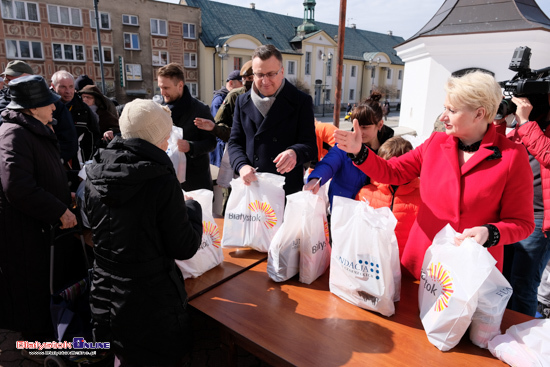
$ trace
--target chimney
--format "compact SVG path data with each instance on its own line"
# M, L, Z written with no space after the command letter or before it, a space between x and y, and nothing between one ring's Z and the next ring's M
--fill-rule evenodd
M356 24L354 23L352 23L351 26L352 29L356 29Z
M250 8L253 10L255 10L255 3L250 3Z
M388 30L387 33L389 36L393 36L393 32L390 30Z

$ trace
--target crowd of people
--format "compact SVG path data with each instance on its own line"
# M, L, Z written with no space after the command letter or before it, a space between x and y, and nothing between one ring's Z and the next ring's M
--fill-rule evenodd
M469 236L488 249L515 291L508 307L531 316L550 317L550 247L547 236L550 226L550 189L547 185L550 144L550 96L533 102L524 97L514 97L516 123L507 136L504 121L494 119L503 93L492 75L478 71L450 78L445 86L446 97L440 118L443 132L435 132L416 149L384 123L390 107L378 92L346 111L354 125L351 132L314 120L313 99L286 80L282 53L270 44L256 48L250 61L228 75L225 87L216 91L210 107L189 94L182 65L171 63L158 69L157 80L162 99L138 99L117 107L86 74L76 77L63 69L53 74L49 83L22 60L10 61L2 74L0 98L0 328L22 331L24 340L54 341L54 328L50 315L49 256L50 233L76 227L82 213L92 231L94 261L90 294L93 330L96 341L111 342L119 366L161 365L178 366L185 364L191 342L184 281L173 259L190 259L201 243L202 217L200 204L182 193L199 189L214 190L210 164L220 165L219 184L225 171L225 200L230 193L229 180L238 176L247 186L257 180L256 172L267 172L285 176L285 195L302 190L327 190L330 204L334 196L367 201L374 207L390 207L398 220L396 231L403 274L419 279L425 251L436 234L448 223L459 233L457 244ZM183 139L177 140L177 149L186 155L186 180L180 184L166 152L173 125L183 129ZM80 207L75 208L74 192L79 185L84 192ZM76 174L83 166L87 177L84 181Z

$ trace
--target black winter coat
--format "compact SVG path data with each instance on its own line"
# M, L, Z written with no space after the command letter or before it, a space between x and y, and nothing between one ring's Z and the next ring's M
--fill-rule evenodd
M215 136L208 131L202 130L196 127L193 120L197 117L214 120L207 105L192 97L187 86L184 86L183 94L181 98L175 101L175 103L166 105L172 110L172 117L174 125L183 128L183 139L188 140L190 144L190 151L186 153L186 181L180 185L186 191L191 191L199 189L204 189L213 190L213 185L210 168L210 158L209 153L215 149L217 143Z
M0 316L0 328L53 335L49 311L49 257L48 236L50 225L57 223L71 202L66 173L61 163L57 136L39 121L32 117L13 110L6 110L1 114L4 122L0 128Z
M172 363L186 353L186 349L190 344L190 326L186 309L186 295L183 279L173 259L189 259L195 254L201 241L202 233L202 212L199 204L191 200L185 201L172 164L166 153L144 140L115 138L88 168L85 198L88 217L93 233L95 259L91 295L91 304L95 341L110 341L116 353L136 364L162 365Z

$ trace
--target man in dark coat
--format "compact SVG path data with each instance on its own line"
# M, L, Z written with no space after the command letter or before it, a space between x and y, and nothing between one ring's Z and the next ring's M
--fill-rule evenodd
M250 91L238 97L235 108L233 126L228 144L228 148L231 165L247 185L256 180L255 170L285 175L285 192L287 196L301 190L303 186L304 164L317 158L317 151L312 98L299 90L285 79L281 52L271 45L263 45L256 49L252 58L252 66L254 74L254 84Z
M188 191L203 189L213 190L213 184L211 175L209 154L216 146L216 140L215 136L206 131L198 129L194 123L195 117L200 117L213 120L208 106L192 97L184 81L184 72L182 67L174 62L160 68L157 73L158 86L164 99L164 104L170 108L174 125L183 128L183 139L178 141L178 149L186 154L186 180L181 186L183 190Z
M50 296L49 289L49 228L61 220L63 228L68 228L76 225L76 218L68 209L71 205L71 198L64 169L60 161L58 142L56 136L46 124L52 119L53 103L60 97L49 90L45 80L38 76L26 76L10 83L11 101L6 110L2 112L3 123L0 130L0 328L22 331L26 340L52 341L53 331L49 307Z

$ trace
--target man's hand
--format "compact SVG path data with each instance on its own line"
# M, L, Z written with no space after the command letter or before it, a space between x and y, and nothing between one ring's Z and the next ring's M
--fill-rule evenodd
M216 124L212 121L211 120L198 117L196 119L195 117L194 123L199 129L207 131L211 131L214 129L215 125Z
M472 237L477 243L483 245L488 240L489 236L489 232L487 227L479 226L480 227L475 227L463 230L463 233L455 237L455 244L460 245L464 239L468 237Z
M314 178L304 185L303 190L304 191L312 191L313 194L317 194L317 191L318 193L320 187L320 183L318 178Z
M515 115L517 123L521 125L529 121L529 116L533 108L528 98L524 97L512 97L512 101L517 107Z
M109 130L107 131L103 134L103 140L110 141L114 138L114 134L113 131Z
M65 229L74 227L77 223L76 216L68 209L67 209L60 218L60 220L62 224L59 229Z
M353 125L354 131L352 132L338 129L334 134L335 141L338 143L338 148L348 153L351 153L357 155L361 150L362 144L362 140L359 123L357 119L353 119Z
M281 153L275 158L273 162L276 163L277 172L281 174L287 173L293 170L296 165L297 160L297 156L295 151L291 149L287 149Z
M256 171L253 167L249 165L245 165L240 169L239 174L243 181L246 186L250 185L251 182L257 181L257 176L255 175Z
M190 145L188 141L184 139L178 139L177 143L178 147L178 150L185 153L189 152L190 148Z

